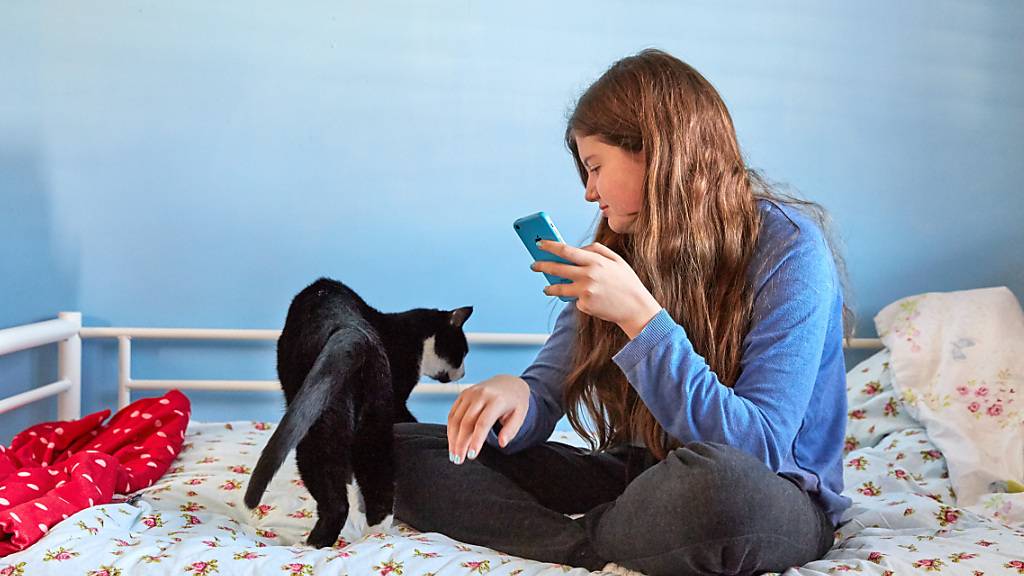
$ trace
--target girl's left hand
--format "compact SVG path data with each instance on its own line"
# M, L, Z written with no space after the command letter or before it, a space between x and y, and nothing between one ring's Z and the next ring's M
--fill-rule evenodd
M571 284L557 284L545 286L544 293L553 296L575 297L577 309L587 314L617 324L631 339L635 338L656 314L660 311L661 307L625 260L613 251L602 244L596 242L580 249L560 242L543 240L537 245L541 249L566 259L576 265L536 260L531 266L532 270L562 277L570 280Z

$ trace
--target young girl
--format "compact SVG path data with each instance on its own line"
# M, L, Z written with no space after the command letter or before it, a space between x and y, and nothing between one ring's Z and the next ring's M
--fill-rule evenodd
M566 140L585 188L585 200L599 204L601 217L593 243L583 248L544 241L541 247L576 264L535 263L531 269L564 277L573 283L545 287L545 294L571 296L534 363L519 377L499 374L462 392L451 408L447 425L401 424L396 426L396 517L414 527L532 559L597 569L650 574L748 574L783 570L821 557L831 547L835 526L851 501L844 497L841 460L846 413L845 374L842 346L845 307L840 259L833 256L815 206L776 194L744 164L729 113L714 87L693 68L662 51L648 50L617 62L582 95L567 125ZM575 430L592 440L592 452L545 440L565 412Z

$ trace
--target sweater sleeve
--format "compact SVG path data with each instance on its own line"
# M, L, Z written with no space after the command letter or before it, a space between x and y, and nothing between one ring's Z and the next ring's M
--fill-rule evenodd
M662 309L641 332L613 357L652 414L669 434L681 442L708 441L728 444L754 455L776 472L789 456L818 375L832 306L837 290L831 255L820 234L800 234L792 246L755 286L751 326L744 341L740 375L732 388L724 386L702 356L695 351L683 327L678 324Z
M565 306L557 319L552 333L538 353L533 363L521 374L521 378L526 381L530 389L530 398L528 411L524 421L516 435L503 449L499 446L497 433L501 430L501 424L497 422L488 434L486 443L504 453L511 454L544 442L551 434L558 421L564 414L564 407L562 403L562 391L570 360L575 328L575 304L570 303Z

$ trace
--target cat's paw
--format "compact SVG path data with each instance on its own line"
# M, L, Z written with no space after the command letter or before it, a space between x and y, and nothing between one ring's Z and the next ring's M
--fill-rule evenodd
M388 514L381 522L373 526L368 526L363 534L367 535L377 533L387 532L393 527L394 523L393 514Z

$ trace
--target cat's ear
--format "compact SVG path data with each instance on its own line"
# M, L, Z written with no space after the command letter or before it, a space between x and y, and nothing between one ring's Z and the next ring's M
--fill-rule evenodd
M473 306L469 306L456 309L450 313L450 323L456 327L461 328L463 325L473 312Z

